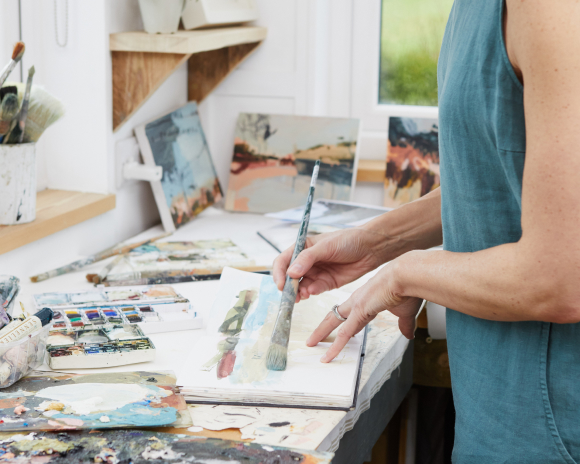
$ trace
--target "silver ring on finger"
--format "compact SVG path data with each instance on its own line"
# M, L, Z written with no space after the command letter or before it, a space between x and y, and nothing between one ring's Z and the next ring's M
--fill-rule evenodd
M341 316L338 310L339 305L334 305L331 311L338 320L342 322L346 321L347 319Z

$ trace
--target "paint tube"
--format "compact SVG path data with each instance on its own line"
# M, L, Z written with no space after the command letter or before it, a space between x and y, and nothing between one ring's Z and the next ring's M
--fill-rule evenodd
M52 320L53 314L52 310L49 308L43 308L34 315L27 318L11 328L10 330L3 334L0 333L0 344L10 343L19 340L41 328L47 324ZM5 328L8 329L10 325Z

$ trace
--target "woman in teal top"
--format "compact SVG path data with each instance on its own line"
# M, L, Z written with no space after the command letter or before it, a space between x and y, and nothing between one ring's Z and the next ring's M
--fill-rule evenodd
M349 340L381 311L388 310L399 317L399 328L412 339L416 314L423 299L447 306L447 334L454 400L457 413L453 460L457 463L580 463L580 52L580 7L575 0L455 0L441 49L438 72L441 187L418 200L379 217L363 227L312 238L287 273L294 278L304 277L300 285L301 299L341 286L386 262L390 262L338 309L346 319L322 362L330 362ZM306 342L311 347L326 337L341 321L331 312ZM292 249L277 258L273 276L281 289ZM443 242L445 251L426 250Z

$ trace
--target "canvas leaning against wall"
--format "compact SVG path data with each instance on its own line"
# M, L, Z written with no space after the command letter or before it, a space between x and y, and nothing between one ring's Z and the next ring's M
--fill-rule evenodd
M163 174L161 181L152 182L152 188L165 231L171 232L188 222L206 208L223 198L221 189L201 124L196 102L190 102L184 106L147 124L134 128L145 165L162 166Z
M314 164L318 159L321 163L316 189L315 198L348 201L352 200L357 164L357 143L360 123L358 119L256 114L241 113L238 119L235 133L234 152L225 204L226 210L260 213L269 213L305 205Z
M414 200L439 187L440 183L438 139L438 118L409 118L391 117L389 122L386 175L384 197L384 206L394 208Z

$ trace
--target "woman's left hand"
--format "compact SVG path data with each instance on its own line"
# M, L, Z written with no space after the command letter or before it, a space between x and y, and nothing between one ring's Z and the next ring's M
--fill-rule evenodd
M402 296L394 277L396 265L396 260L389 263L364 285L353 293L348 300L341 304L338 309L340 315L348 319L344 323L340 321L330 312L305 343L309 346L314 346L324 339L340 325L335 341L321 360L326 363L332 361L340 352L352 337L358 333L382 311L387 310L399 317L399 328L405 337L409 339L414 339L415 319L423 300L415 297Z

